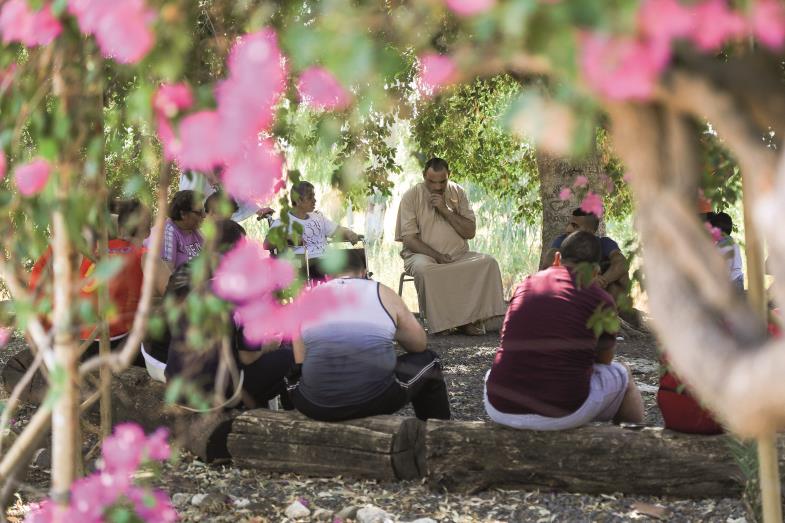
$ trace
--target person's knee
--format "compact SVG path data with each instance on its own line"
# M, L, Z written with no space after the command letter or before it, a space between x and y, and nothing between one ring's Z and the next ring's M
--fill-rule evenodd
M644 419L645 414L643 402L641 394L632 376L631 370L629 366L623 363L626 369L628 377L628 381L621 404L614 419L615 422L641 423Z

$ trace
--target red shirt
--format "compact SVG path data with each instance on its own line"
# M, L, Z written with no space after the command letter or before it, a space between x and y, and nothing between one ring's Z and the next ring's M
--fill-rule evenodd
M517 287L506 314L501 334L501 339L487 383L488 398L493 407L502 412L512 414L538 414L550 417L561 417L576 411L588 397L591 375L598 349L614 347L615 335L604 333L598 340L587 326L588 320L599 306L615 308L613 297L596 285L578 289L569 270L563 266L549 268L528 277Z
M110 337L114 337L130 332L136 310L140 301L143 277L142 266L142 259L145 249L122 239L111 239L108 244L108 256L121 256L125 258L124 266L108 282L110 301L112 305L108 316ZM95 284L91 279L91 274L95 264L85 257L80 268L80 274L83 279L82 291L90 296L90 299L97 300L97 296ZM92 328L82 330L82 339L90 335Z

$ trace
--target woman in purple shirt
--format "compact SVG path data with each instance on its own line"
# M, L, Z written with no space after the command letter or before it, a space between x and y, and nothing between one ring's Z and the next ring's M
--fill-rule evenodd
M198 255L201 250L204 240L199 230L205 214L200 197L194 191L188 190L176 192L170 203L168 213L169 218L165 221L161 257L172 272L191 259Z

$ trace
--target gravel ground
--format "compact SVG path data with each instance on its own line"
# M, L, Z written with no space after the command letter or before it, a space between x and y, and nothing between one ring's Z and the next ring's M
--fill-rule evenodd
M492 489L473 496L431 491L423 482L382 483L341 478L317 479L286 475L272 475L235 468L229 465L206 465L184 452L178 460L166 464L153 481L171 494L183 521L250 522L282 521L291 520L284 514L291 503L299 501L309 509L310 515L300 519L333 521L342 510L351 515L357 508L370 504L387 512L394 521L408 521L424 518L447 522L500 521L508 522L597 521L701 521L741 523L746 521L744 505L737 499L684 500L647 497L628 497L612 493L600 496L532 491ZM483 378L492 361L498 341L498 333L477 337L455 335L431 337L428 345L442 356L454 418L461 420L487 420L482 406L481 395ZM655 398L658 373L655 340L650 337L627 336L617 344L617 357L630 365L637 383L641 385L649 424L662 424ZM6 513L11 521L21 521L27 508L26 503L43 497L48 484L47 470L33 468L16 504ZM0 367L24 344L16 338L7 348L0 351ZM34 409L25 406L16 417L18 424L24 424ZM410 409L401 414L412 415Z

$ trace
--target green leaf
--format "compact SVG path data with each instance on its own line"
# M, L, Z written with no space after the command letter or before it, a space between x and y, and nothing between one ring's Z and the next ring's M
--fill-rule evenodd
M50 369L49 378L49 383L50 385L43 403L44 408L54 407L54 405L63 393L67 384L68 376L64 368L59 363L55 362L54 366Z
M39 140L39 145L38 150L40 155L51 162L55 162L58 158L59 148L57 143L55 140L48 138L43 139Z
M321 266L324 271L331 274L337 274L343 271L347 263L347 255L345 249L330 248L326 250L325 254L320 257ZM315 262L311 261L311 265Z
M67 6L68 0L54 0L51 5L52 12L55 17L58 17L64 13Z
M167 382L167 387L165 395L165 403L170 405L176 403L181 394L184 384L184 380L178 376Z

